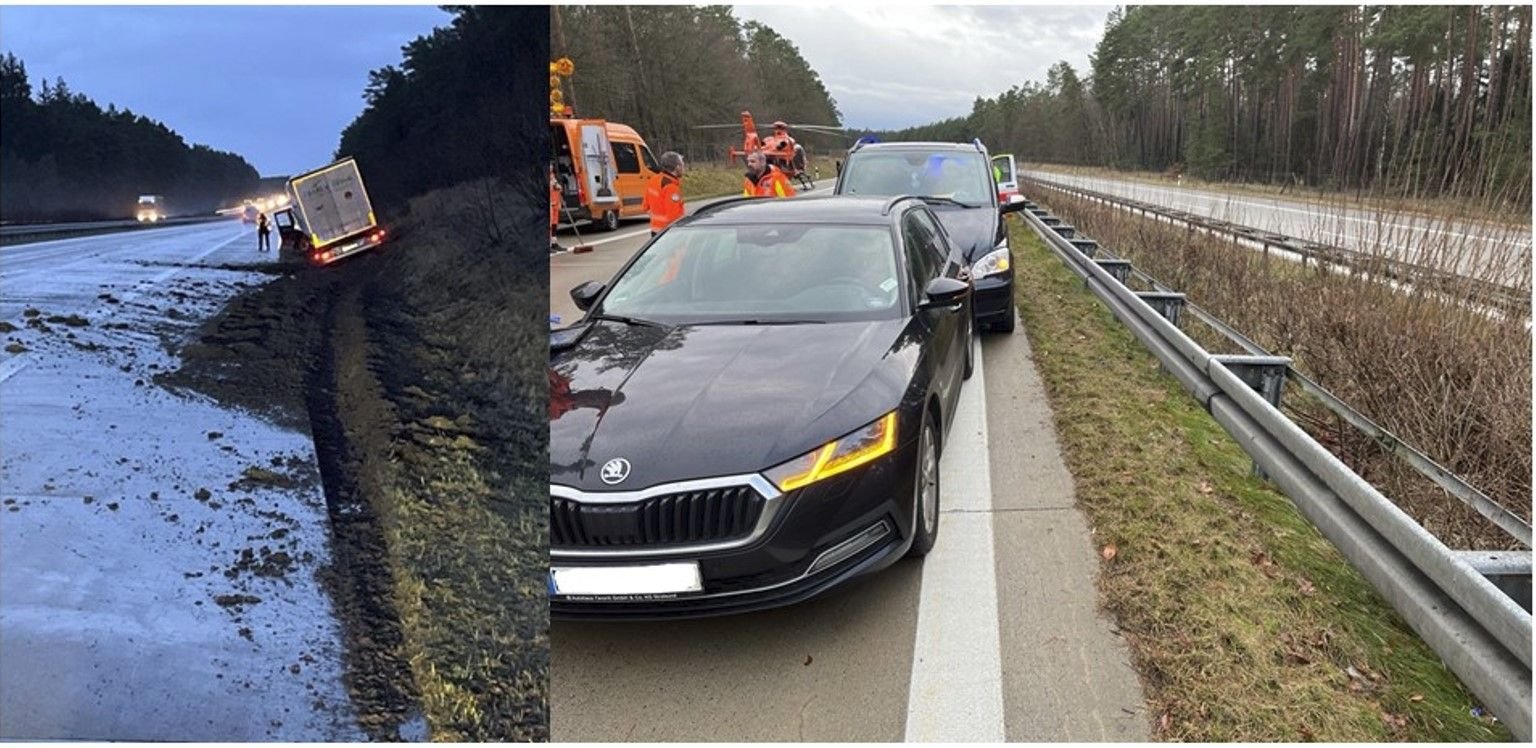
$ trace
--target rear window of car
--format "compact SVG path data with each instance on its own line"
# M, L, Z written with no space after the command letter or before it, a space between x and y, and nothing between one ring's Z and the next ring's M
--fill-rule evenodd
M903 194L950 198L974 207L991 206L993 182L989 164L980 152L948 150L937 151L905 150L871 150L855 153L844 167L838 189L839 194L875 197L890 197Z

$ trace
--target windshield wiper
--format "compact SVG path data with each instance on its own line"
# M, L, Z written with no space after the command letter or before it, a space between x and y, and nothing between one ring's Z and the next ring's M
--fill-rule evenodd
M934 196L924 196L920 198L927 203L940 203L953 205L965 208L974 208L982 206L962 202L950 197Z
M602 313L593 315L588 318L595 321L613 321L635 326L662 328L668 328L669 326L655 321L634 317Z
M730 325L785 325L808 324L825 324L824 320L806 319L772 320L763 319L732 319L728 320L715 320L692 323L697 326Z

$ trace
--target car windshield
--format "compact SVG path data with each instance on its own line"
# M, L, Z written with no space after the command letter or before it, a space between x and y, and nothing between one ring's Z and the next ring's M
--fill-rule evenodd
M597 313L674 324L782 324L887 319L900 315L900 283L890 229L884 226L778 225L677 226L661 235L613 284Z
M992 174L980 151L928 151L903 149L899 150L870 150L855 154L845 167L839 194L879 197L890 197L903 194L950 198L969 207L991 206Z

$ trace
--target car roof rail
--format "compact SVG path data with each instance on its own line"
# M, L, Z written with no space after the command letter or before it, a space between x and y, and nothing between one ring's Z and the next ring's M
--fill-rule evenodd
M729 198L722 199L703 206L695 210L689 217L698 217L714 211L722 207L739 203L757 200L761 198L755 196L737 196Z
M888 215L895 206L900 203L907 200L914 200L923 201L921 196L908 194L904 194L891 197L882 208L881 215Z

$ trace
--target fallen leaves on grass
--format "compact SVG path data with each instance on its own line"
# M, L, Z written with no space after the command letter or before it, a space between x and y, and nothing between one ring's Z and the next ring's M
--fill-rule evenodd
M1113 543L1102 547L1100 554L1102 558L1105 562L1112 562L1117 555L1117 547Z

